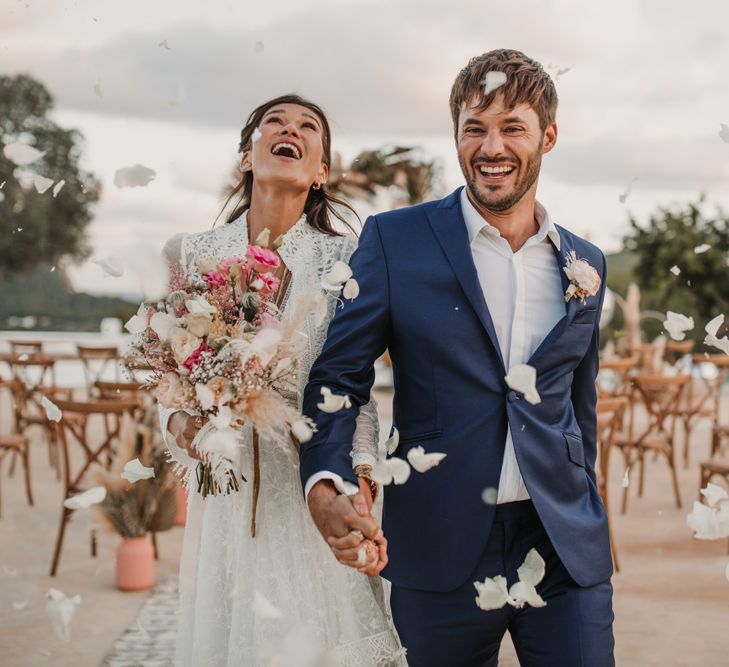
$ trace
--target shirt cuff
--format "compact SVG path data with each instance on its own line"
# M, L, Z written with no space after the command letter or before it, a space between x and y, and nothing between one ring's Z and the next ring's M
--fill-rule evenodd
M308 501L308 496L310 491L316 483L322 480L327 479L332 481L337 491L341 494L350 496L357 494L360 488L356 485L343 479L340 475L329 471L320 471L309 478L306 483L305 488L305 496Z

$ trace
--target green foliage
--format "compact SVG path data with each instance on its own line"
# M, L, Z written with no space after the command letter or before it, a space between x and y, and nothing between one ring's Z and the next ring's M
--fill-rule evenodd
M92 217L91 207L99 199L100 185L94 176L79 167L83 138L77 130L60 128L49 116L54 104L51 95L41 83L26 75L0 76L0 146L20 140L46 153L28 166L17 167L0 152L0 184L4 182L0 204L0 276L33 269L40 262L56 263L64 255L79 261L91 254L86 239L86 229ZM37 174L58 181L65 180L65 184L54 199L51 189L40 195L28 180L29 174Z
M697 340L703 339L703 325L717 315L729 311L729 221L719 208L713 217L706 216L703 197L697 202L673 209L661 208L651 216L647 225L639 225L635 218L630 219L630 232L624 239L625 248L637 259L632 269L634 280L641 288L641 310L674 311L694 318L697 327L688 335ZM695 248L704 244L711 246L708 251L697 255ZM682 272L677 276L670 271L674 265Z

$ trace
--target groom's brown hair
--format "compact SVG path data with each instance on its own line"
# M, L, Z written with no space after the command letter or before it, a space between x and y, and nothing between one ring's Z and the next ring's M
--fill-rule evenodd
M456 138L458 134L458 121L463 105L476 101L477 106L481 111L491 105L498 94L502 94L507 109L512 109L517 105L523 103L529 104L538 114L542 132L555 120L558 103L558 98L553 81L538 62L528 57L520 51L509 49L497 49L472 58L457 76L452 88L450 98L450 107ZM506 82L500 86L486 94L484 89L486 76L489 72L503 72L506 76Z

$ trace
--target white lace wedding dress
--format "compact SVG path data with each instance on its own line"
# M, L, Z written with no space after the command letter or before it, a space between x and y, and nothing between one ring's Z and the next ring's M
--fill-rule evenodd
M251 536L253 463L251 431L245 431L238 466L246 480L236 494L201 497L195 490L195 462L169 438L165 438L172 456L192 479L180 572L180 598L176 666L204 667L276 665L332 665L368 667L405 664L386 605L382 579L372 579L338 563L313 524L300 485L298 456L293 447L260 440L260 491L257 507L255 538ZM334 237L318 233L302 218L287 233L278 252L292 275L283 307L316 288L337 260L347 261L357 242L353 236ZM248 234L245 214L235 221L207 232L172 237L164 249L166 258L193 272L197 257L223 258L242 254L246 249ZM353 447L353 464L374 462L378 433L376 409L372 403L361 410ZM312 314L303 323L302 330L309 339L300 367L298 404L310 369L324 342L328 325L337 301L332 297L328 315L318 327ZM166 434L171 411L161 410L162 431ZM326 660L317 651L326 650Z

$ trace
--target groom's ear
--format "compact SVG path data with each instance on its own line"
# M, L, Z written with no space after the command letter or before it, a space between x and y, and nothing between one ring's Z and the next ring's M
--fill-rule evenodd
M556 122L552 122L546 129L544 133L543 138L542 154L546 154L552 150L556 144L558 132L558 130Z

